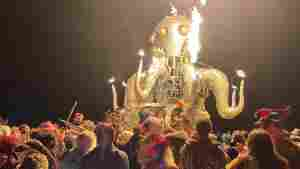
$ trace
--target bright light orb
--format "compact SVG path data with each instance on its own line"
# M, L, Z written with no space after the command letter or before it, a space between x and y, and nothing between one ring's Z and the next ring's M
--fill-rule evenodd
M142 57L145 56L145 51L143 49L139 49L138 51L138 55Z
M236 73L238 77L242 78L246 78L246 73L242 70L237 70Z
M107 81L111 84L114 83L116 79L114 78L116 77L112 77Z

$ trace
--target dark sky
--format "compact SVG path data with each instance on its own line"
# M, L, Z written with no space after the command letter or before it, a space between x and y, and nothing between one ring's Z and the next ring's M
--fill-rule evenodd
M47 112L55 112L64 117L76 97L80 101L79 111L88 112L89 117L95 119L111 104L111 90L106 81L111 75L116 76L120 81L125 79L137 69L138 58L135 54L137 50L145 45L145 40L157 22L169 12L168 0L78 0L74 1L66 0L58 0L38 1L34 0L18 1L11 0L2 3L0 9L1 22L0 33L1 51L0 74L0 112L35 112L35 118L47 117ZM299 128L300 118L297 113L300 109L299 99L300 87L300 57L300 23L297 18L300 14L299 8L300 3L295 0L270 0L266 1L258 0L210 0L206 21L208 40L208 55L203 57L203 61L222 70L229 76L233 76L235 68L243 68L248 74L246 85L246 109L238 119L231 121L221 121L215 113L213 115L221 126L247 126L255 109L264 106L289 104L294 106L294 114L292 120L289 124L293 126L298 122ZM186 8L191 4L191 0L172 0L179 8ZM214 112L213 101L209 106L209 110ZM120 95L122 92L122 86L118 85Z

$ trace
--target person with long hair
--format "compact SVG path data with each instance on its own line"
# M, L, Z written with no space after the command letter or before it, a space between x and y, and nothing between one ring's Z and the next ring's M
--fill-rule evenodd
M239 155L236 158L226 165L226 169L234 169L238 168L243 169L289 169L288 163L286 159L285 159L280 155L276 152L275 148L270 136L265 130L261 129L254 129L249 135L249 136L247 140L247 147L244 148L244 150L240 151Z

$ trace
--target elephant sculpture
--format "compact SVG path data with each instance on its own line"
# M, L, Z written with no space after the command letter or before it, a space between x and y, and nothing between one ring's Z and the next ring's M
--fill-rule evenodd
M141 54L141 58L138 71L128 79L126 91L126 106L129 112L136 112L141 109L146 105L150 103L158 103L165 107L172 107L180 99L184 104L183 109L186 114L192 121L200 118L210 118L205 106L206 101L210 93L214 95L216 102L216 107L219 115L225 119L231 119L236 117L242 112L244 105L244 75L242 71L239 72L241 79L239 86L239 103L230 105L230 84L226 75L218 69L203 64L199 64L194 57L204 52L202 50L204 42L202 26L202 18L196 7L194 8L191 16L179 15L174 8L171 15L165 17L156 27L149 39L149 47L146 51L147 54ZM147 70L143 70L143 57L151 56L152 62ZM195 13L198 19L193 18Z

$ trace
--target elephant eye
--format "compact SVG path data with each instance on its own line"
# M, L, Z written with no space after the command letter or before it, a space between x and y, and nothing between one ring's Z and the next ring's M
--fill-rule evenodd
M189 31L189 27L186 25L181 25L178 27L178 31L182 36L186 36L187 35Z
M168 31L168 29L164 27L160 28L160 33L159 31L160 36L164 36L167 35Z

